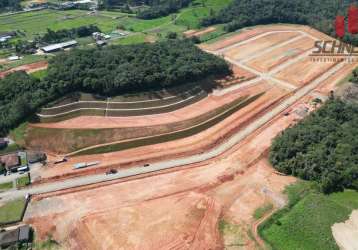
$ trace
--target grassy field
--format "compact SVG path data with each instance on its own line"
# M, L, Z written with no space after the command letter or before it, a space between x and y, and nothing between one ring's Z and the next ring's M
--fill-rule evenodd
M117 19L108 16L94 15L88 15L88 11L76 10L59 11L53 10L43 10L39 11L18 14L4 17L0 17L0 33L3 32L16 30L22 32L28 40L38 35L45 33L48 28L53 30L68 29L90 24L97 25L103 32L109 32L116 28L118 23ZM113 15L117 15L119 17L124 15L114 11Z
M36 62L48 60L49 58L48 56L36 55L24 55L22 59L4 64L1 65L0 71L5 71L12 68L27 64L35 63Z
M253 215L253 217L257 220L261 218L265 215L271 211L272 211L273 207L274 206L270 203L268 203L264 205L263 206L256 209Z
M328 195L324 195L311 188L306 184L301 183L289 188L288 193L290 201L290 206L278 212L265 223L264 223L260 229L261 234L265 240L269 243L272 249L285 250L305 249L310 250L323 249L327 250L332 249L338 249L331 231L331 226L335 223L347 220L353 209L358 209L358 192L350 190L344 192Z
M25 199L19 199L17 200L11 201L0 207L0 223L6 223L20 220L24 209L26 204Z
M29 123L25 122L21 124L16 128L10 131L10 136L18 145L23 146L25 145L25 140L26 132L28 124Z
M17 14L9 16L0 17L0 33L13 30L20 31L26 39L31 39L38 35L44 34L48 28L53 30L68 29L91 24L96 25L104 32L110 32L114 30L119 26L123 27L127 30L135 32L156 33L163 30L163 32L172 31L182 31L191 28L199 28L199 22L203 17L208 16L210 12L216 12L227 5L232 0L195 0L192 5L179 11L179 12L171 15L150 20L144 20L135 18L134 16L114 11L100 11L98 15L89 15L89 12L84 10L68 10L64 11L50 10L44 10Z
M23 176L16 179L16 186L17 188L21 188L26 186L30 184L30 179L29 174L27 174Z
M239 247L245 246L246 242L245 241L245 233L242 227L239 225L232 224L222 219L222 220L219 221L219 231L223 239L223 242L225 249L240 249Z
M22 148L18 145L16 144L12 144L8 146L4 149L0 150L0 156L1 154L5 154L9 153L14 152L21 149Z
M47 69L42 70L38 71L37 71L33 73L31 73L32 76L38 79L42 79L46 77L48 73Z
M0 186L0 191L4 191L10 189L14 188L13 187L13 182L7 182L5 183L1 183Z

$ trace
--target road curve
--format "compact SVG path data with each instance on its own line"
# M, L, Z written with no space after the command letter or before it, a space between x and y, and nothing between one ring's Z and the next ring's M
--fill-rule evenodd
M182 158L175 159L151 164L149 167L140 166L118 171L118 173L114 175L94 175L86 176L35 186L20 190L11 190L0 194L0 198L5 201L22 197L27 194L38 194L57 191L69 188L72 188L112 180L139 175L182 166L185 165L196 163L211 159L223 153L239 143L248 136L271 120L296 102L318 86L322 82L334 74L344 66L346 62L341 62L313 81L309 84L296 91L295 93L270 111L237 133L226 141L215 148L204 153Z

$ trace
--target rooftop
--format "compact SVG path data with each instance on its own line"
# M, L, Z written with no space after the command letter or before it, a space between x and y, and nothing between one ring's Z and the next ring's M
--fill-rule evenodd
M57 50L71 46L76 45L77 43L77 41L73 40L65 42L62 43L54 44L43 47L42 48L43 51L48 52Z

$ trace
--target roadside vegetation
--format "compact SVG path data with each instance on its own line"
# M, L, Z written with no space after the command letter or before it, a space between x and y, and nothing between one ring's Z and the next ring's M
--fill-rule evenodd
M19 199L8 202L2 206L0 208L0 224L4 224L6 223L18 221L22 219L22 214L26 204L26 202L24 198L20 198L22 199Z
M324 249L328 250L332 249L339 250L332 235L331 226L336 223L343 222L348 219L352 211L358 208L358 192L351 190L346 190L342 192L325 195L320 192L316 184L311 182L305 182L301 181L286 188L286 192L288 196L289 202L288 206L277 212L269 219L259 226L259 230L260 234L266 241L272 249L283 250L305 249L309 250Z
M270 157L270 161L277 170L288 175L293 175L305 180L311 180L317 182L324 193L329 193L337 191L341 191L347 188L358 190L358 138L357 134L358 128L358 105L346 103L338 99L331 99L318 110L302 121L293 127L286 130L278 137L274 141L271 148Z
M267 214L272 211L273 208L273 204L269 203L267 203L262 206L258 208L254 211L253 217L257 220L261 219L261 218Z
M3 191L5 191L13 188L13 182L7 182L5 183L1 183L0 186L0 192Z
M17 10L21 9L21 5L20 4L21 0L1 0L0 3L0 13L4 11L8 11L11 10L9 11Z
M30 178L29 174L27 174L23 176L16 179L16 188L21 188L25 187L30 184Z

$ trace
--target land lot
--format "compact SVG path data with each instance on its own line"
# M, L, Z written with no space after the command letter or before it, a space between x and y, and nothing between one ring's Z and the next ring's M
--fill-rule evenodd
M293 83L295 86L299 87L305 85L320 76L322 73L327 71L336 65L338 63L330 62L314 62L309 58L305 58L295 64L277 73L275 76L279 79Z
M307 37L303 37L298 40L287 45L271 51L271 52L258 57L251 60L246 63L248 66L252 67L261 72L269 72L275 67L285 62L290 59L294 58L299 55L312 48L314 44L314 39Z
M96 188L90 187L84 190L75 192L71 191L36 197L27 211L25 220L35 226L37 235L42 239L46 239L47 234L51 234L58 240L66 246L74 249L85 246L92 250L101 245L111 249L119 244L125 248L141 248L156 249L159 245L165 249L173 246L199 249L216 246L220 248L221 244L218 232L218 224L220 213L230 220L240 221L243 229L245 246L252 244L247 234L247 226L253 220L253 214L256 208L254 204L262 205L262 201L285 200L280 193L285 185L294 182L294 178L277 175L267 164L266 160L262 160L250 167L241 164L237 152L246 147L246 143L227 153L223 159L203 166L190 167L181 171L158 175L138 180L108 185ZM263 141L271 141L267 136L272 127L270 126L255 134ZM264 143L253 152L251 160L262 154L267 148ZM289 125L291 119L285 116L272 126L275 127L281 123ZM247 198L251 199L252 203L243 203ZM270 190L269 195L265 195L264 189ZM104 236L107 240L104 246L102 240ZM250 198L247 193L256 194ZM113 230L119 227L127 230ZM97 236L98 231L103 233Z
M283 33L278 33L268 34L262 37L255 40L254 43L249 43L242 45L237 46L227 50L225 50L224 54L230 58L234 60L241 60L260 51L268 48L280 43L298 36L300 34L297 32L285 32Z
M177 140L135 148L123 151L70 158L68 162L62 165L45 167L37 183L65 179L71 177L104 172L111 168L125 168L142 164L174 159L190 155L199 155L207 150L226 142L232 136L250 126L279 106L284 106L279 114L247 136L239 143L220 155L206 161L136 178L125 179L35 196L25 216L25 221L33 225L40 239L46 239L49 234L67 248L80 249L96 249L101 248L112 249L119 245L125 249L155 249L161 248L206 249L222 249L228 241L222 242L218 225L222 218L228 223L235 225L234 231L240 232L239 246L243 249L254 249L260 241L256 233L257 225L256 213L258 208L270 203L274 209L285 207L286 197L282 192L288 184L295 182L295 178L276 173L267 161L267 153L273 138L287 128L302 119L317 107L311 103L314 98L313 92L322 90L321 94L328 94L331 81L337 82L346 76L347 68L351 69L352 65L340 64L336 66L318 63L300 79L298 73L291 78L276 79L277 75L257 74L257 78L230 85L215 91L207 98L182 110L178 110L169 114L160 114L165 124L176 119L182 120L184 114L199 112L210 112L214 100L225 102L234 97L265 92L258 99L234 113L219 123L195 135ZM306 27L273 25L243 32L203 47L213 53L221 53L219 49L233 45L244 39L270 31L291 31L293 35L280 40L281 33L271 33L275 49L288 45L287 41L302 33L322 39L323 35ZM94 127L106 121L110 121L118 127L138 123L144 125L159 123L156 115L149 117L123 117L104 120L97 118L81 118L84 125L87 119ZM282 72L288 68L305 69L310 62L304 57L297 59L302 53L291 57L277 56L277 62L272 62L274 66L263 66ZM100 166L76 171L72 171L72 165L77 162L89 162L95 160L101 161ZM304 96L294 100L293 105L286 106L281 104L295 93L309 89ZM235 55L225 54L229 58L250 58L258 51L252 48L251 53L234 51ZM261 56L271 53L269 42L258 38L262 46L260 50ZM234 60L233 64L254 74L255 69ZM73 120L65 126L75 126L77 120ZM63 122L53 126L63 126L67 122ZM255 38L249 43L255 47Z

